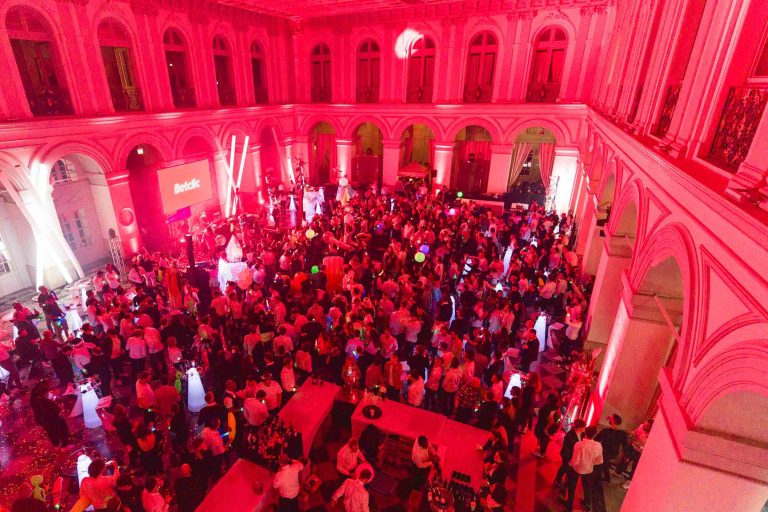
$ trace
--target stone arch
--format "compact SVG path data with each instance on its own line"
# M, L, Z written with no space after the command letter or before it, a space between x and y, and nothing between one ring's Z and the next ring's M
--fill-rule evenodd
M127 163L128 157L133 148L142 144L149 144L155 148L163 161L169 161L174 159L175 152L173 146L163 137L159 135L146 132L140 132L130 136L117 145L117 149L115 153L117 157L115 164L113 168L117 170L122 170L127 168Z
M499 144L502 139L501 132L498 126L486 119L475 117L463 118L454 122L445 129L447 135L452 136L454 140L459 132L468 126L474 125L482 127L490 134L494 144Z
M633 290L639 291L648 271L670 257L674 259L680 272L683 296L682 310L682 320L679 333L680 339L686 342L679 347L672 372L674 385L680 386L686 379L691 367L696 346L695 327L698 323L697 306L700 294L699 285L698 256L693 239L685 225L678 223L670 223L638 243L628 275L629 283Z
M615 192L608 228L608 232L613 236L633 233L635 237L635 244L642 241L643 229L645 217L643 206L643 191L642 186L637 179L619 190Z
M334 115L322 114L316 114L305 118L299 126L297 132L301 136L308 136L310 133L317 124L321 122L325 122L332 126L336 133L338 135L345 132L338 118Z
M363 114L351 118L346 124L344 132L344 137L348 138L352 138L361 124L368 123L376 125L381 132L384 139L390 139L394 135L388 131L389 127L384 119L372 114Z
M429 128L435 136L437 142L444 142L453 139L448 139L445 132L440 124L434 119L424 116L414 116L399 120L394 126L391 131L393 137L399 139L404 131L411 125L418 124L423 124Z
M555 136L558 146L573 146L572 138L566 127L556 120L537 118L521 120L511 126L506 130L507 136L502 139L509 144L513 144L519 135L525 132L525 130L531 127L542 127L548 130Z
M188 129L178 135L177 140L175 144L174 159L178 159L183 158L183 152L186 144L194 137L201 137L210 147L212 152L216 153L221 150L223 146L219 144L219 142L211 130L202 126L196 126Z

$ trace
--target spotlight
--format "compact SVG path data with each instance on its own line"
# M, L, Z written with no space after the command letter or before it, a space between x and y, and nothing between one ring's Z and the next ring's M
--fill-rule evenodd
M143 147L139 146L138 148L137 146L136 153L139 155L143 155L144 153Z

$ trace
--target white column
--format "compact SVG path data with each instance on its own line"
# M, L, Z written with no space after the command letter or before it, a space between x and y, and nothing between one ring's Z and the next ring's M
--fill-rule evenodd
M353 141L350 139L346 139L336 138L337 156L337 163L339 170L339 175L335 176L331 172L331 180L336 181L342 175L346 176L349 180L351 176L352 166L352 147Z
M512 145L495 144L491 146L492 154L491 152L490 166L488 180L487 193L492 194L502 193L506 192L509 178L512 154Z
M434 187L443 186L449 187L451 180L451 168L453 153L453 144L435 144L434 149L434 167L437 171Z
M578 157L578 148L566 148L556 147L552 174L550 178L550 184L557 182L557 187L554 204L558 213L567 212L570 206L576 176Z
M391 187L396 183L400 156L400 145L399 141L389 141L385 140L381 143L383 144L382 167L382 177L383 185Z

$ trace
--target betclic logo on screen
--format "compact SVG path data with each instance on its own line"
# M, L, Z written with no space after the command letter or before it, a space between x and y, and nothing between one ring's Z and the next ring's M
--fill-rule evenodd
M212 199L212 191L209 162L204 160L158 170L158 178L163 205L164 213L169 214L183 208Z

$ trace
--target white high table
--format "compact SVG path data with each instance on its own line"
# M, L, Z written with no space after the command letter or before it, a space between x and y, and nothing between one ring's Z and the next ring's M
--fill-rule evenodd
M217 482L196 510L196 512L215 512L230 511L257 512L268 509L268 506L276 500L273 491L273 477L267 469L245 459L238 459L222 478ZM257 493L254 487L257 483L261 485L261 492Z
M485 443L489 436L489 432L475 427L451 420L443 415L391 400L385 400L377 404L382 409L382 416L374 420L362 415L363 401L356 408L351 419L353 436L358 437L369 424L373 424L383 432L416 440L419 435L425 435L430 443L438 447L438 454L443 458L443 475L449 478L454 470L471 476L470 486L479 487L483 471L483 460L482 453L477 451L476 447Z
M335 398L341 388L337 385L327 382L317 385L312 383L312 379L308 378L278 414L279 418L302 434L304 456L308 457L315 438L321 427L331 412Z

